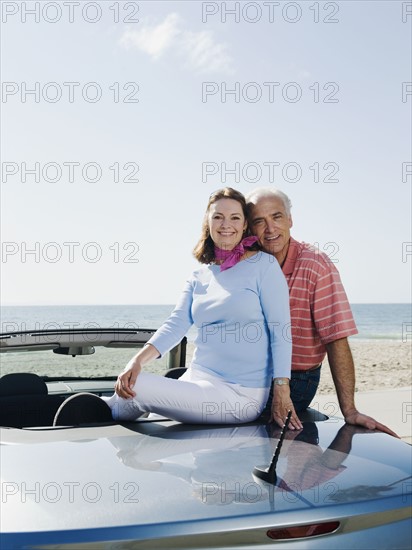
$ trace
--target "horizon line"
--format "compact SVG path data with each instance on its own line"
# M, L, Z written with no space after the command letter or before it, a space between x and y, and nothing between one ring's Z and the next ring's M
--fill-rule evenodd
M138 303L134 304L126 303L119 303L95 304L93 303L75 304L10 304L0 304L0 308L5 307L125 307L148 306L174 306L174 303ZM412 308L412 302L348 302L352 305L411 305Z

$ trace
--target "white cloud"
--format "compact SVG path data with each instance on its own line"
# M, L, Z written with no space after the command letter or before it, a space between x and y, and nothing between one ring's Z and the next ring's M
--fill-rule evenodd
M227 44L215 43L212 31L205 31L197 32L185 31L182 36L181 43L183 54L187 59L187 64L200 72L216 72L233 73L232 60L230 56L227 52Z
M180 18L177 14L173 13L167 16L163 23L155 26L147 25L140 30L136 31L125 30L119 42L127 48L132 46L156 59L162 56L164 52L171 48L177 37L181 32L178 28Z
M169 53L183 59L185 67L190 68L198 72L216 72L233 73L232 60L227 50L227 44L216 42L212 31L202 31L196 32L182 29L184 21L177 13L170 13L161 24L155 25L142 21L143 27L138 30L126 30L120 40L120 44L128 49L133 47L140 51L149 55L155 61L165 54Z

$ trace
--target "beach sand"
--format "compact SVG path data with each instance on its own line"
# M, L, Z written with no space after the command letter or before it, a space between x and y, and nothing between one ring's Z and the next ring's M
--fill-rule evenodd
M350 345L355 363L356 383L356 391L361 392L406 387L412 385L412 347L410 342L406 342L390 340L371 340L365 341L351 340ZM320 384L318 390L318 394L326 394L335 393L335 390L328 362L326 357L322 367Z

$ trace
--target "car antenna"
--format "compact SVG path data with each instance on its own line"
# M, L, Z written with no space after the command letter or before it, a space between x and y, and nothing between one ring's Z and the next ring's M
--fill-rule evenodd
M272 484L276 484L277 478L276 467L280 452L286 432L288 426L291 418L292 412L293 411L289 410L278 441L272 460L268 468L264 469L257 467L253 468L253 475L267 482Z

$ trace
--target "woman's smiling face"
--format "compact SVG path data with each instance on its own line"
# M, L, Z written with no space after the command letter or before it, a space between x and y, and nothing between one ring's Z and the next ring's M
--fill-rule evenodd
M238 201L230 198L222 198L210 205L208 216L208 222L210 235L215 245L222 249L231 250L240 242L247 226L247 222L243 213L242 206Z

